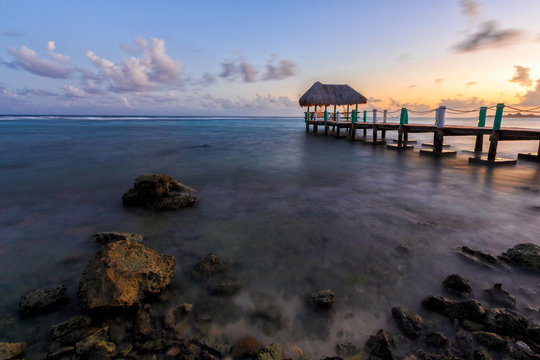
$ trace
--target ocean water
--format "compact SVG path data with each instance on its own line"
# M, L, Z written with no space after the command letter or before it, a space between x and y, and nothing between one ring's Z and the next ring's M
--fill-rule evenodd
M230 118L2 117L0 125L0 340L29 342L29 358L41 358L48 347L48 327L79 311L76 294L80 274L98 247L90 240L93 233L104 231L138 232L145 236L144 243L159 252L177 257L175 280L162 296L164 307L188 301L213 313L208 331L213 334L225 333L231 342L250 334L268 343L272 341L297 345L316 359L334 354L337 341L350 341L361 347L370 334L393 325L389 309L400 304L422 313L419 301L428 295L441 293L440 285L445 276L456 272L470 279L477 295L482 301L482 290L499 281L518 298L518 309L540 307L540 300L527 297L519 287L538 285L538 278L524 272L489 270L464 260L454 251L461 245L498 254L519 243L530 242L540 245L540 164L521 161L513 168L490 168L468 165L468 154L459 152L456 158L437 159L418 155L419 143L433 140L429 134L410 134L410 139L420 140L414 151L402 153L307 132L301 118ZM198 190L202 199L195 207L160 213L122 207L121 197L138 175L163 172ZM230 300L210 296L206 285L191 280L190 269L203 256L211 252L232 263L233 275L242 285L242 291ZM68 287L69 302L57 311L31 319L18 319L18 300L25 291L60 283ZM311 291L332 288L338 297L334 309L324 314L313 312L304 299ZM515 158L518 152L537 151L539 141L499 143L499 156ZM271 306L280 314L279 327L253 319L253 313ZM444 140L458 150L473 150L475 137L451 137ZM504 119L503 126L540 128L539 119ZM447 124L475 124L475 119L447 119ZM412 119L408 122L431 122L427 119ZM389 131L386 138L397 137Z

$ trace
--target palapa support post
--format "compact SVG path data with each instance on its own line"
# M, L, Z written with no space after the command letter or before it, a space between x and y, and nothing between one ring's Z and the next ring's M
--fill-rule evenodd
M357 115L356 110L352 110L351 121L351 125L348 134L348 139L354 141L356 137L356 125Z
M325 131L325 135L328 136L329 134L328 116L327 106L325 106L324 117Z
M309 106L307 107L306 116L306 133L309 133Z
M479 134L476 138L475 146L474 151L475 154L481 154L483 149L483 138L484 138L483 134ZM478 127L485 127L486 115L487 111L487 107L483 106L485 107L481 107L479 112Z
M348 122L349 118L349 105L347 105L347 114L346 119Z
M315 105L314 112L314 117L313 115L314 121L313 130L316 135L318 131L317 126L317 105Z
M498 144L501 138L501 126L503 113L505 105L502 103L497 104L495 116L493 126L492 132L489 139L490 143L489 151L487 156L481 156L473 157L469 158L469 163L481 164L494 165L515 165L518 161L514 159L500 158L496 156Z

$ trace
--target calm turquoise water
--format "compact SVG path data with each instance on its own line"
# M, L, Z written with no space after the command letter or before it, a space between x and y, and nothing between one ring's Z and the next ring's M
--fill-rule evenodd
M265 341L275 340L298 345L317 358L333 354L337 340L347 340L362 345L368 335L390 323L390 307L401 304L420 311L419 302L424 296L440 292L440 283L446 275L457 272L471 279L477 294L499 280L518 297L519 306L540 304L520 294L519 286L536 284L538 280L520 272L493 272L465 262L453 252L458 245L499 253L520 242L540 243L540 197L540 164L521 162L515 167L492 169L467 165L467 154L459 153L455 159L433 159L414 152L402 153L318 135L306 134L302 118L184 118L180 119L72 118L2 118L0 125L0 339L32 342L29 352L38 359L46 347L45 337L49 326L78 311L75 291L82 271L97 247L89 237L98 231L126 231L144 234L146 245L177 258L176 280L163 297L167 303L189 302L214 306L216 313L210 332L226 332L232 341L251 333ZM157 214L139 209L123 209L121 196L142 173L166 173L199 190L202 201L193 208ZM188 270L208 251L230 261L244 289L232 300L212 299L204 286L191 281ZM57 283L66 284L71 299L64 309L30 320L17 319L17 300L25 291ZM312 290L334 288L339 299L328 318L313 314L303 301ZM280 309L284 324L281 330L270 333L258 323L250 321L249 313L268 304ZM537 151L538 141L501 143L498 155L516 158L517 151ZM473 149L474 137L456 137L446 139L454 148ZM505 119L503 125L540 128L536 119ZM447 124L475 124L473 119L448 119ZM431 136L413 134L409 138L431 142Z

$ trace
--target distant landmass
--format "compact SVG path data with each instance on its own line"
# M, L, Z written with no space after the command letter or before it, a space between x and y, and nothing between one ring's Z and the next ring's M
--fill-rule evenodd
M530 114L523 114L519 112L515 113L509 113L505 115L504 116L504 117L511 118L519 118L524 117L531 118L536 118L540 117L540 115Z

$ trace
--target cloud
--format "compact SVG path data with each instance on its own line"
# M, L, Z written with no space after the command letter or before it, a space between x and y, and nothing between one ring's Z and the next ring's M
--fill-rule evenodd
M23 35L24 33L20 31L15 31L11 30L13 31L4 31L2 34L7 37L19 37Z
M298 108L298 103L285 96L279 96L277 97L269 94L265 95L256 94L255 98L251 99L247 99L240 97L234 99L222 98L216 98L209 94L207 94L199 99L202 107L205 108L236 110L253 110L277 108L288 107Z
M429 105L415 102L413 103L401 103L397 101L390 97L389 101L390 107L402 108L405 107L405 108L419 111L423 111L433 109Z
M530 106L539 106L540 102L540 79L537 79L535 88L532 90L530 90L521 97L519 105Z
M443 79L441 78L436 78L438 79L434 79L434 82L437 84L441 84L443 81Z
M411 60L412 60L412 55L409 53L401 53L403 54L399 54L396 58L396 62L405 62Z
M241 57L234 59L226 59L221 64L222 71L219 75L219 77L231 80L241 79L245 82L252 82L266 80L280 80L296 75L297 64L292 61L284 59L279 60L277 54L272 54L272 55L265 66L265 71L261 76L257 76L258 74L257 66L248 62L245 58Z
M416 87L418 85L413 84L408 86L407 85L407 89L412 89Z
M460 0L459 2L463 12L465 16L471 18L475 18L479 16L481 8L481 4L473 0Z
M122 96L121 95L121 100L123 105L128 108L132 107L131 106L131 105L126 97Z
M129 44L126 44L124 43L120 45L120 48L124 51L129 54L135 54L136 52L135 50L131 48Z
M472 86L478 84L478 82L476 81L470 81L465 84L467 86Z
M79 98L84 97L86 96L86 92L85 94L84 90L78 88L71 85L65 85L61 88L64 90L66 98L67 97L74 98Z
M148 47L148 42L143 38L138 38L133 41L139 47L142 57L131 57L123 60L118 64L98 56L91 50L87 51L86 56L99 70L100 80L109 84L109 90L119 93L158 90L163 90L172 87L178 87L182 86L182 72L183 66L181 62L171 59L166 53L165 40L154 38L149 39L152 46Z
M271 60L266 64L266 71L264 75L263 74L263 79L268 80L281 80L295 75L297 64L291 61L283 59L278 62L277 65Z
M63 63L68 63L70 60L69 56L63 55L55 52L54 50L56 49L54 41L49 41L47 46L48 50L48 55L52 58L58 62Z
M499 29L496 21L493 20L487 21L480 24L480 29L476 33L469 35L466 39L454 46L454 50L457 52L470 52L488 48L495 48L507 46L519 39L522 36L523 32L515 29Z
M19 50L12 48L8 48L8 51L12 54L15 59L13 63L15 66L20 67L34 74L52 78L66 78L72 71L70 68L66 67L64 63L59 61L53 57L53 60L38 57L36 51L30 49L23 45ZM65 56L60 54L54 54L56 55Z
M514 66L515 70L515 73L512 79L508 80L510 82L517 83L525 87L529 87L533 85L533 81L530 77L530 68L523 67L523 66L516 65Z
M254 67L254 66L244 61L242 61L239 66L240 73L242 76L244 81L247 82L253 82L256 80L257 72Z
M23 96L31 95L38 96L57 96L58 94L52 91L40 89L28 88L26 88L21 90L17 91L17 94Z
M446 106L450 108L468 110L474 109L479 107L488 105L486 101L477 97L474 97L465 99L453 98L448 98L439 100L439 105Z

